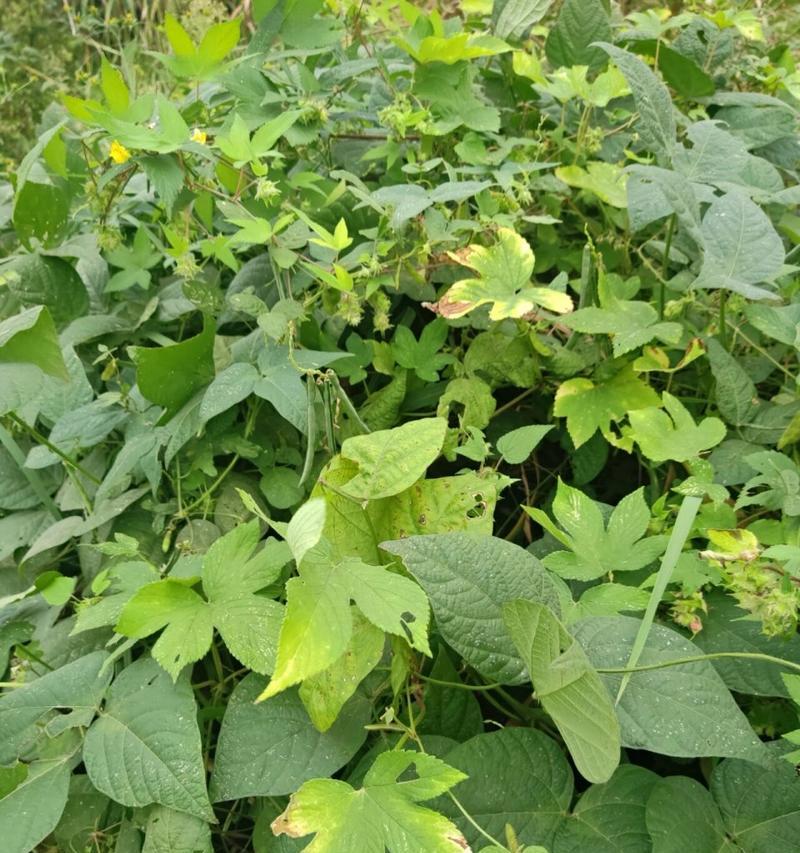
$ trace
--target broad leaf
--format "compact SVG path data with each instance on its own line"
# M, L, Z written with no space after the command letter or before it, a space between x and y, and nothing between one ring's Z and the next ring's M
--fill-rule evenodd
M770 762L763 764L740 760L727 760L717 766L711 778L711 791L721 811L728 835L742 849L752 853L767 853L793 847L800 831L800 783L792 765L773 753Z
M429 597L439 631L448 644L488 679L509 683L522 683L528 679L526 667L504 625L502 608L505 603L521 598L542 602L557 611L558 601L555 586L538 560L522 548L497 538L459 533L419 536L381 543L383 549L399 556L409 571L419 582Z
M658 780L647 803L646 823L653 843L653 853L681 853L690 849L694 853L733 853L740 848L727 838L725 826L718 808L709 790L695 780L681 776L672 776ZM680 819L676 821L676 814L680 814Z
M214 323L208 319L204 319L203 331L197 335L179 343L156 348L136 348L135 355L137 370L137 382L142 395L151 401L165 408L168 416L172 416L201 388L205 387L214 377L213 348L215 332Z
M370 707L363 697L355 697L345 707L345 711L326 733L320 733L313 724L295 690L289 691L258 704L254 702L265 686L265 678L251 673L237 685L228 701L220 732L211 784L211 797L215 802L257 796L277 796L291 793L311 778L331 775L348 762L363 744L367 733L364 727L370 717Z
M186 678L174 683L154 661L144 658L128 666L111 686L104 709L86 734L83 757L88 775L96 788L124 806L141 807L157 803L206 820L215 820L207 796L199 730L196 718L197 711L191 686Z
M553 66L567 66L584 65L596 68L604 63L604 55L594 43L611 39L611 27L607 10L602 0L566 0L561 7L558 17L548 36L545 46L547 58Z
M212 844L210 828L207 822L191 815L158 805L149 812L146 826L144 843L141 853L212 853Z
M447 426L446 421L440 418L430 418L411 422L395 429L376 432L347 439L342 446L340 454L358 465L358 473L342 487L342 492L361 501L383 498L398 494L420 479L432 462L438 457L443 445Z
M633 673L617 707L623 746L676 756L735 756L757 761L764 757L764 749L711 663L701 661ZM622 673L602 673L603 668L625 668L630 657L630 650L639 627L639 620L620 616L590 618L577 623L572 630L613 696L617 695ZM656 664L703 654L695 645L667 627L652 625L638 665Z
M610 56L627 80L633 95L639 115L637 128L644 144L654 152L661 164L670 164L676 143L676 126L672 102L668 89L642 60L625 50L605 42L598 45Z
M742 191L732 191L718 198L710 205L702 220L703 265L693 287L704 289L727 289L754 299L772 296L771 290L761 285L771 285L782 270L785 257L783 243L766 214Z
M70 727L86 727L96 714L110 680L110 672L100 673L108 654L98 651L80 658L27 684L0 696L0 764L8 764L23 756L41 733L40 724L51 737Z
M552 739L536 729L508 727L499 731L478 735L448 752L447 760L468 777L457 789L457 797L468 813L476 818L483 829L496 838L504 837L506 824L511 825L518 840L525 845L541 844L549 850L570 806L574 788L572 771L563 753ZM483 839L449 799L443 797L437 804L438 809L456 821L471 844L480 845Z

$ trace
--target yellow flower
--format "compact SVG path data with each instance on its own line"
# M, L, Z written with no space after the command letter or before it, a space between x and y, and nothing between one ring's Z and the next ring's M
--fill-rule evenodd
M109 152L110 157L116 164L122 164L126 162L130 159L131 155L130 151L117 140L113 140Z
M207 134L203 131L198 128L195 128L192 133L191 137L191 141L196 142L200 144L206 144L207 140Z

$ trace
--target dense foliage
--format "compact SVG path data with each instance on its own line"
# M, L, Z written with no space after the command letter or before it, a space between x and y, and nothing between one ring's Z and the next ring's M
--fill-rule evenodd
M800 480L799 73L792 56L792 19L773 31L759 9L708 4L680 11L592 0L504 0L412 5L404 0L251 0L237 18L197 2L183 19L154 4L146 44L106 21L121 43L83 56L81 84L46 109L29 151L0 184L0 762L0 835L3 851L426 853L465 851L631 853L790 853L800 837L800 637Z

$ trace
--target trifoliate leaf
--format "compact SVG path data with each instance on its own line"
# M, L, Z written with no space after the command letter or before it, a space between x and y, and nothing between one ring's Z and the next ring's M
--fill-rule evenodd
M274 581L285 560L285 553L267 546L255 553L260 537L259 521L255 519L234 529L210 546L203 561L202 585L205 598L192 588L192 580L166 578L144 586L125 604L116 627L117 632L129 637L140 638L162 631L152 650L153 657L176 679L184 666L202 658L210 648L215 627L233 655L249 668L262 673L271 672L274 664L278 631L283 611L282 605L256 593Z

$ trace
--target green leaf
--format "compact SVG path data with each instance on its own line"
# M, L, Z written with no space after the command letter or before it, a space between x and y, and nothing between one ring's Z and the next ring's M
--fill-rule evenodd
M630 412L631 435L647 458L657 462L669 460L685 462L698 456L703 452L717 445L725 438L726 429L722 421L714 417L706 417L697 425L688 411L678 399L665 391L662 398L666 411L653 407Z
M105 652L97 651L79 658L16 689L0 696L0 764L8 764L25 755L40 733L40 726L53 736L70 727L87 727L98 710L110 680L110 672L100 673L107 656Z
M328 779L318 779L306 783L292 796L288 808L272 824L274 834L300 838L313 833L317 836L306 849L311 853L340 853L345 850L358 849L368 853L403 853L420 850L430 853L462 853L467 849L464 837L454 824L441 815L417 804L444 793L464 779L465 775L432 756L416 752L396 750L379 755L366 775L363 788L355 790L344 782ZM417 777L398 779L413 766Z
M181 679L175 685L153 660L142 658L127 667L116 679L109 690L105 708L86 734L83 757L87 772L95 787L123 806L141 807L157 803L205 820L215 820L207 795L196 706L189 679Z
M644 145L652 151L662 165L667 165L671 162L676 144L676 126L672 101L668 90L651 69L639 58L623 49L608 43L607 39L597 46L606 52L624 75L631 89L639 116L639 121L636 126Z
M458 414L458 421L462 429L473 427L481 430L488 425L496 409L496 402L489 385L478 377L458 377L449 382L445 391L440 397L437 407L437 415L442 418L448 418L451 408L455 403L455 410Z
M366 501L393 496L405 490L419 480L441 451L447 427L446 421L441 418L428 418L411 422L391 430L384 430L350 438L342 444L341 456L358 464L358 473L341 488L344 493L360 501Z
M610 40L612 34L608 13L602 0L565 0L561 8L557 19L548 36L545 46L546 56L554 67L582 65L597 68L604 63L603 53L593 43Z
M164 28L169 42L175 55L171 57L164 57L164 61L176 76L193 79L205 79L213 74L238 43L240 34L240 20L236 19L212 25L205 33L199 45L195 45L186 30L169 12L165 19Z
M328 731L335 722L345 704L354 693L361 682L378 664L383 654L385 643L385 633L352 608L353 630L346 650L331 666L314 676L305 679L299 690L299 695L308 714L317 729L322 732Z
M323 471L313 494L324 496L328 506L325 535L339 556L356 555L370 563L380 562L379 542L394 536L461 531L488 534L492 532L494 510L502 484L496 476L466 472L457 476L420 480L395 496L369 502L364 506L345 496L341 489L358 471L355 464L339 456L334 458Z
M209 384L214 377L213 349L215 333L215 325L211 319L204 317L203 330L197 335L179 343L155 348L135 347L134 354L137 370L137 381L140 391L145 398L165 408L167 417L171 417L199 390Z
M744 459L747 465L756 471L757 475L746 482L741 491L735 505L737 510L743 507L757 505L769 510L782 512L784 516L800 516L800 467L790 458L784 454L776 451L760 451L747 455Z
M521 598L542 602L558 611L558 600L556 590L546 571L532 554L506 541L488 536L474 536L463 532L437 535L415 536L380 544L383 549L400 557L409 571L418 581L429 597L439 632L449 645L489 680L515 684L528 680L526 666L504 626L502 608L505 603Z
M711 663L699 662L631 673L626 689L616 707L624 746L675 756L733 756L759 762L764 756L764 749ZM595 617L578 622L572 630L612 695L616 696L623 676L619 673L602 673L603 668L626 668L640 622L629 617ZM668 628L654 624L650 630L638 664L644 666L702 654L695 645Z
M207 822L194 816L158 805L149 812L145 832L145 838L141 853L212 853L212 845L210 828Z
M570 328L582 333L611 335L613 339L613 355L618 357L642 346L657 338L666 343L677 344L684 330L679 322L659 322L657 310L647 302L616 300L607 306L582 308L564 317L562 322Z
M46 306L56 325L61 326L89 312L89 297L86 287L75 268L67 261L59 257L43 255L37 253L20 256L11 262L8 280L8 291L25 307Z
M29 853L37 848L55 828L61 816L68 799L71 770L76 761L75 755L76 749L72 748L54 758L45 758L11 768L0 767L0 829L2 833L4 850L8 853Z
M646 811L653 788L659 780L655 774L641 767L631 764L619 766L607 783L592 786L581 795L571 815L561 824L552 849L554 853L575 853L579 851L591 851L595 853L639 853L650 850L650 840L646 818Z
M439 313L445 318L459 318L485 303L492 306L489 315L491 320L499 320L509 317L520 317L534 310L537 305L558 313L566 313L572 309L571 299L566 295L550 288L533 286L530 282L534 267L534 254L526 240L510 228L500 228L497 233L497 242L489 247L473 244L457 253L449 253L455 261L476 271L480 277L462 280L454 283L437 304Z
M647 803L646 822L653 844L653 853L681 853L690 849L694 853L732 853L741 849L726 837L726 830L719 810L709 790L693 779L681 776L673 776L658 780ZM676 814L680 815L680 819L676 821Z
M288 581L286 614L281 627L274 677L260 698L265 699L332 666L346 651L352 635L353 625L350 603L353 599L364 616L383 631L403 637L414 647L426 654L430 654L427 637L429 614L426 596L414 582L381 566L371 566L353 557L338 562L325 541L308 552L297 577Z
M530 673L536 697L553 720L562 736L579 772L590 782L605 782L610 779L620 760L620 737L619 726L610 696L582 649L545 605L529 601L517 601L504 604L503 615L505 624Z
M554 550L543 559L545 566L563 578L587 581L617 572L636 571L645 567L657 559L666 548L667 536L646 536L650 520L650 510L645 501L643 487L624 497L614 509L606 527L600 506L579 490L571 487L559 480L551 511L562 529L555 527L543 511L535 508L525 508L529 515L570 550Z
M589 191L605 203L617 208L623 209L627 207L627 196L626 192L627 174L617 165L600 161L590 161L585 168L576 165L562 166L554 170L557 178L570 186Z
M34 365L46 374L64 380L68 380L68 373L58 341L57 332L50 313L46 307L40 306L25 310L14 316L0 322L0 371L14 370L16 365Z
M147 176L155 193L168 213L172 210L173 205L184 185L185 175L175 155L171 154L154 154L147 156L141 157L139 161Z
M771 290L758 285L772 284L783 268L785 254L782 241L767 215L743 192L738 190L729 192L713 201L704 215L702 223L703 262L699 275L692 285L699 289L727 289L754 299L771 297Z
M366 738L365 724L370 720L370 704L362 697L355 697L346 704L344 712L328 731L321 734L313 724L295 690L290 690L265 702L254 703L265 687L265 678L251 673L237 685L228 702L220 733L211 785L212 801L236 800L253 796L277 796L291 793L306 781L315 777L332 775L355 755Z
M100 83L107 106L114 115L123 116L128 112L130 101L130 93L120 70L111 65L103 55L101 59L101 72Z
M460 677L446 650L441 648L427 676L434 680L425 683L424 701L425 705L425 714L417 727L418 733L448 737L458 741L465 741L483 731L483 717L482 710L474 691L445 686L436 681L461 684Z
M495 34L503 39L511 37L521 38L525 36L532 26L542 19L553 4L553 0L495 0L492 9L492 20Z
M573 775L564 753L552 738L535 729L508 727L499 731L479 735L451 750L446 757L452 766L464 772L468 778L458 786L457 797L469 814L475 816L482 828L496 838L504 838L506 825L511 825L520 843L527 845L540 844L550 850L571 804L574 787ZM458 823L471 845L480 844L483 839L449 799L443 798L435 806Z
M164 629L152 649L153 656L175 680L185 666L203 657L211 646L214 628L219 632L231 653L247 667L261 673L272 672L275 660L278 630L284 610L279 603L255 594L276 580L285 559L279 551L265 547L258 551L260 532L258 519L254 519L235 528L212 544L204 557L202 582L205 600L183 580L167 578L141 587L124 605L116 626L117 632L129 637L140 639Z
M65 189L60 186L28 180L16 196L13 213L13 225L20 241L28 248L32 248L38 240L45 247L57 246L65 234L69 222L70 206L70 197Z
M286 529L286 540L297 565L300 566L305 555L308 551L319 543L325 527L326 515L326 505L324 500L316 498L307 502L295 512Z
M561 383L556 393L554 413L557 417L566 417L568 431L575 447L579 448L599 429L605 438L615 444L616 440L611 431L611 422L620 420L631 411L659 405L659 395L635 374L629 365L609 380L597 383L587 378L573 378Z
M760 403L756 386L741 365L722 345L716 338L711 338L706 341L710 365L716 383L715 394L715 401L721 414L730 425L743 426L752 423L756 417L756 410Z
M526 461L545 436L553 429L553 425L531 425L517 428L503 435L497 442L497 449L507 463L512 464L520 464Z
M728 836L742 849L754 853L768 853L783 849L790 850L796 842L800 828L800 788L794 768L790 763L773 754L770 763L761 764L740 760L726 760L716 767L711 779L711 791L722 813Z
M745 310L746 316L750 323L766 336L800 350L800 303L777 307L760 303L746 305Z
M425 325L418 342L408 327L398 325L391 346L396 362L403 367L414 371L420 379L430 382L438 381L438 374L441 369L454 361L452 356L439 353L449 334L447 323L439 317Z

